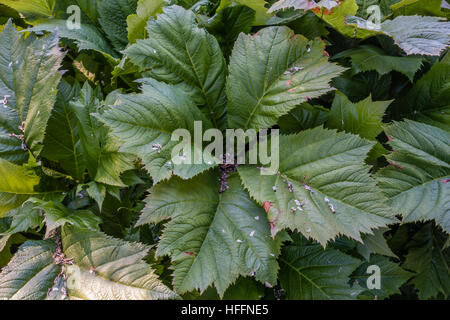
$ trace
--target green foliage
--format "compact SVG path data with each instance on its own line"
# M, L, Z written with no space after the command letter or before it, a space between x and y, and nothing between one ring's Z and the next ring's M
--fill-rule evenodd
M127 25L128 37L129 43L135 43L137 39L144 39L146 36L146 32L145 27L147 22L151 17L155 17L157 13L160 13L162 8L164 4L164 0L139 0L137 4L136 14L132 14L128 15L127 20Z
M381 75L387 74L395 70L406 75L412 82L414 80L414 76L421 66L423 58L419 57L395 57L387 55L383 50L375 46L369 45L361 46L355 49L351 49L340 53L334 56L334 59L345 57L351 57L353 71L356 73L367 71L375 70Z
M70 105L76 117L82 153L85 157L85 162L90 175L94 181L112 186L120 187L125 186L119 176L125 171L135 168L131 163L133 159L131 155L118 152L120 144L117 138L109 134L109 129L102 125L94 116L95 113L101 113L103 104L103 96L98 86L95 90L86 83L81 90L79 99Z
M271 14L267 11L266 4L266 0L221 0L220 5L217 10L217 12L229 6L245 5L255 11L255 19L253 24L257 26L258 25L264 25L271 16Z
M215 126L222 126L225 114L225 61L216 39L194 23L195 15L191 12L177 6L165 8L164 14L158 16L158 20L150 20L147 29L151 38L139 41L134 45L128 48L125 52L132 62L137 65L143 70L147 69L151 70L149 76L159 81L163 81L176 86L188 93L197 105L205 106L207 116L211 118Z
M66 254L73 258L74 264L68 267L68 294L75 299L94 300L132 300L174 299L178 296L162 283L149 265L143 261L149 250L149 247L141 244L127 242L111 238L102 233L65 227L62 232L62 242Z
M375 254L382 255L389 257L398 258L392 251L389 246L383 234L390 229L387 228L382 228L375 230L373 235L362 235L363 243L357 243L357 252L367 260L371 259L370 258L371 254Z
M315 106L305 103L298 106L294 109L288 114L280 118L278 122L282 133L288 134L300 132L300 131L313 128L319 126L323 124L328 120L329 116L329 110L321 106Z
M411 15L436 16L448 17L448 13L444 13L443 6L443 0L430 0L426 1L412 0L403 0L399 2L392 5L391 8L395 16L402 15L406 16Z
M193 136L194 130L194 121L201 121L206 130L212 126L205 116L195 105L189 96L180 89L152 79L143 84L143 93L123 96L118 106L109 110L98 118L111 128L112 132L124 142L122 151L130 152L140 157L155 183L169 178L174 174L186 179L191 178L213 166L206 163L194 165L175 164L172 160L172 149L179 144L175 141L171 141L171 133L178 129L187 129ZM194 150L192 156L199 150ZM192 145L193 150L196 145Z
M240 185L239 178L235 175L228 182L230 189L222 195L218 195L219 184L214 174L206 173L188 182L184 182L179 179L173 179L167 183L156 186L151 191L151 195L146 199L147 205L138 223L140 225L147 223L157 223L171 218L171 222L166 227L158 246L157 255L171 255L173 264L175 288L181 293L189 292L196 288L203 291L213 283L221 296L229 285L240 275L246 276L254 273L257 280L275 285L278 266L275 258L279 255L280 238L276 241L270 239L269 225L263 210L254 203ZM223 277L224 274L233 275L230 277Z
M448 45L450 38L449 34L450 27L450 23L441 18L427 16L423 17L414 15L416 16L399 16L392 20L386 20L382 22L378 30L374 30L368 25L366 20L356 17L350 17L346 20L350 25L354 25L360 30L367 30L366 37L381 33L392 37L397 45L408 55L420 54L424 55L439 56L445 49Z
M413 273L403 270L398 264L391 261L387 258L378 255L374 255L366 262L358 267L352 276L352 280L366 289L367 289L367 281L370 276L366 271L370 265L375 265L379 267L381 276L380 280L381 288L377 289L367 290L361 293L360 298L369 300L378 299L384 299L394 294L400 294L400 287L413 276Z
M45 133L45 129L57 95L57 86L62 75L58 72L64 55L59 48L56 33L42 39L32 35L26 38L15 29L11 22L8 22L0 35L0 44L2 76L0 83L0 95L5 98L3 106L2 118L0 118L0 142L7 147L1 149L0 154L10 161L21 162L26 158L23 151L30 150L36 156L40 153Z
M73 225L77 228L82 229L96 230L101 222L101 219L96 216L91 212L87 210L75 210L66 208L63 204L51 201L45 201L34 198L30 198L27 203L33 203L33 210L41 210L45 216L46 230L47 234L46 237L54 230L67 224Z
M60 271L60 269L54 262L53 257L56 247L53 241L48 240L46 241L27 241L18 251L7 266L3 268L0 274L0 297L3 301L4 299L19 300L37 300L45 298L49 289L52 287L54 280Z
M343 95L337 92L328 118L327 126L330 128L340 129L347 132L358 134L363 138L370 140L374 140L383 130L382 123L382 119L387 108L391 103L393 101L378 101L374 102L370 96L366 99L355 104L353 104Z
M389 197L394 213L403 215L403 222L426 221L433 219L448 233L450 229L450 217L448 213L450 204L447 200L449 196L450 189L448 183L450 172L449 156L450 134L438 128L408 120L404 122L395 123L386 129L386 133L391 139L390 144L394 150L387 158L391 166L381 169L378 176L381 187Z
M332 90L329 84L330 80L338 75L345 69L334 64L329 63L324 55L325 44L319 40L309 41L301 35L296 35L286 27L270 27L262 30L253 36L241 35L236 42L230 61L230 73L227 84L229 123L231 128L258 129L269 128L275 124L280 116L285 115L298 104L322 95ZM248 80L248 70L251 70L252 77Z
M310 243L301 238L290 245L284 247L280 262L281 267L280 274L280 282L287 292L287 299L294 300L348 300L355 299L361 291L359 288L352 288L348 285L349 277L353 270L360 264L359 260L351 257L335 249L328 249L324 250L319 245Z
M444 241L443 236L433 230L433 226L430 222L416 233L408 245L409 251L403 266L405 268L417 272L412 282L419 291L419 299L437 298L441 294L448 299L450 280L448 267L449 255L450 251L442 245Z
M0 171L2 178L0 185L0 217L12 210L17 208L23 204L29 197L44 197L42 198L52 197L54 193L58 192L59 185L56 183L52 186L48 186L48 182L46 178L41 179L37 172L38 168L36 163L31 162L28 164L20 166L12 163L0 158Z
M304 0L221 0L207 1L185 0L0 0L0 299L95 300L216 299L234 300L411 299L449 299L450 167L450 70L448 10L437 0ZM246 135L245 150L235 160L217 136L226 135L232 129L255 130L256 141ZM80 29L66 23L75 17L66 9L73 4L80 8ZM270 142L273 171L261 156L264 142ZM380 288L371 287L374 275L372 266L380 268ZM254 160L254 141L259 143L260 158L243 164L236 160ZM379 5L380 23L372 16ZM214 141L202 136L214 132ZM202 152L216 148L212 156Z
M23 14L26 19L31 22L52 16L55 0L1 0L0 3L7 6L12 8Z
M58 33L60 37L63 37L74 41L80 50L94 50L110 56L113 58L117 58L117 54L109 43L95 26L88 24L82 24L80 29L68 29L66 20L52 19L31 28L32 31L51 31L58 27Z
M243 182L252 197L262 205L265 201L272 203L267 215L272 224L272 236L284 229L298 230L306 237L316 240L325 247L328 241L340 235L345 235L357 240L361 239L360 233L370 233L370 229L375 229L395 221L386 204L387 200L376 185L376 181L368 173L369 168L364 161L373 144L356 136L320 128L304 131L296 135L282 136L280 140L280 153L284 155L280 160L279 175L260 175L260 169L249 167L243 167L239 169Z
M130 15L136 12L138 0L97 0L97 5L99 18L99 22L111 43L116 50L120 51L124 49L128 43L127 18Z

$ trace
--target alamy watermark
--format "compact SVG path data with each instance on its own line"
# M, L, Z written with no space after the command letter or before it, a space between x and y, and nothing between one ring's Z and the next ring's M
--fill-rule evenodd
M227 129L224 134L221 130L213 128L203 131L203 123L200 121L194 121L194 136L188 129L178 129L173 132L171 138L171 142L180 142L173 147L171 154L172 161L175 165L192 164L196 165L205 164L211 165L216 164L238 165L251 164L255 165L259 164L265 166L261 173L263 175L273 175L277 173L279 168L279 129L257 131L253 129L246 130L240 129ZM162 147L154 144L154 148L160 152Z
M376 289L380 290L381 288L381 270L379 266L377 265L370 265L367 269L366 273L371 275L367 278L366 284L368 289L371 290Z
M372 5L368 7L366 11L369 15L366 24L366 28L373 30L380 30L381 28L381 10L379 6L380 5Z
M69 30L81 29L81 10L79 6L75 5L70 5L72 6L68 6L66 11L69 16L66 21L66 25Z

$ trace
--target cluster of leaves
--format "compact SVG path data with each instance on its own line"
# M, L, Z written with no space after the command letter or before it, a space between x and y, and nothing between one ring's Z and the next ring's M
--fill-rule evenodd
M443 0L318 0L201 0L0 0L0 231L0 299L372 299L401 298L440 299L449 297L450 165L450 58L446 50L450 43L449 5ZM240 165L230 169L209 162L180 166L171 161L173 131L181 128L194 132L194 121L201 121L204 129L280 129L280 159L278 175L260 175L263 166ZM366 283L370 264L381 268L381 288L368 290ZM81 28L68 28L72 5L80 7ZM378 4L382 22L374 29L367 8Z

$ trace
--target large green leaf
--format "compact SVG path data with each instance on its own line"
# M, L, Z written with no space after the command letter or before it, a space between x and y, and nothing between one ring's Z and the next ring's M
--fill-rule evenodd
M361 233L372 234L371 229L375 229L395 221L387 205L387 200L376 186L376 181L368 173L369 167L363 163L374 143L362 139L357 136L323 129L321 127L294 135L280 137L280 162L278 175L262 175L259 169L251 167L240 167L239 172L245 186L249 191L251 196L268 209L268 216L272 226L272 236L284 229L298 230L305 236L319 241L323 246L330 240L342 235L361 241Z
M137 225L156 223L170 219L166 226L158 246L157 255L170 255L172 259L174 285L177 292L181 294L197 289L203 291L213 283L221 297L229 285L237 279L239 275L246 276L254 274L258 281L276 284L278 266L276 259L279 253L279 242L271 239L269 227L264 211L253 202L242 188L238 177L234 175L228 179L229 190L219 195L219 182L215 173L208 172L186 182L176 177L166 183L155 186L151 191L151 195L146 199L147 205Z
M71 100L78 97L80 89L78 85L72 86L63 80L59 86L58 94L54 109L49 120L42 153L42 156L50 160L60 163L61 167L75 179L81 182L83 174L86 169L85 158L82 153L78 131L77 122L75 115L69 104Z
M58 35L63 38L73 40L80 50L94 50L104 54L108 57L118 58L118 54L114 50L104 36L94 25L81 23L80 28L70 29L67 26L67 21L60 19L48 19L28 30L33 31L46 31L53 32L56 28L58 31Z
M62 242L65 255L69 258L74 259L74 265L67 266L66 274L68 277L67 282L69 299L96 300L140 300L173 299L178 296L168 288L160 281L152 268L143 260L147 255L150 248L142 244L127 242L110 237L100 232L77 229L73 227L64 227L62 231Z
M119 152L120 143L117 138L111 135L108 128L95 118L93 114L101 113L103 105L103 96L99 87L94 89L86 82L81 91L79 100L70 104L73 111L77 119L77 121L82 151L86 160L85 162L88 168L89 173L92 179L98 182L109 185L121 187L125 185L120 178L121 173L134 168L133 162L134 158L130 154Z
M2 178L0 181L0 217L2 216L7 212L18 207L31 196L39 193L38 188L41 179L39 178L32 167L26 166L19 166L9 162L0 158L0 175Z
M450 40L450 23L445 19L437 17L421 16L399 16L392 20L386 20L382 22L378 29L374 29L368 25L366 20L356 17L348 17L346 21L349 24L355 26L360 30L368 30L370 36L380 33L387 35L393 38L395 43L408 55L425 55L438 56L448 47Z
M446 14L441 6L443 5L443 0L429 0L425 1L417 0L403 0L397 3L396 3L391 6L394 16L400 16L398 15L407 16L411 15L432 16L437 16L448 17L448 14Z
M5 192L19 194L28 194L30 195L38 193L37 188L36 187L40 184L40 179L37 175L34 170L31 166L19 166L7 161L0 158L0 175L2 178L0 181L0 192Z
M32 34L26 38L15 30L11 22L8 22L0 35L0 96L5 98L0 113L0 156L5 156L14 162L23 162L26 158L21 152L21 135L24 135L24 148L30 149L37 156L41 150L47 124L56 98L57 88L61 75L58 70L64 54L59 49L57 35L53 34L47 37L37 38ZM9 136L13 133L17 136Z
M31 206L23 203L31 197L37 198L49 201L50 200L61 201L64 197L63 188L58 180L53 180L45 177L37 166L35 162L30 161L29 164L21 166L16 165L0 158L0 175L2 179L0 182L0 218L4 215L12 218L10 229L4 234L13 234L17 232L27 231L28 228L39 226L42 220L42 218L37 210L32 210Z
M151 79L147 79L144 84L142 94L121 95L119 104L98 117L99 119L111 128L113 134L120 138L123 142L122 151L133 153L141 158L155 183L169 178L174 174L183 178L188 179L205 170L216 165L211 160L210 164L203 162L199 164L180 164L172 160L172 149L180 143L171 140L173 132L178 129L186 129L194 138L194 121L202 121L204 129L211 128L211 124L185 93L176 87ZM201 151L192 140L188 145L193 151L192 155Z
M143 70L149 70L150 77L171 84L181 88L192 97L197 105L204 106L207 114L212 120L215 127L223 127L225 118L225 105L226 101L225 90L225 71L226 67L225 60L216 39L205 31L196 25L194 13L176 5L164 9L164 14L159 14L157 20L150 20L147 26L147 30L150 38L139 41L125 50L125 54L137 65Z
M387 158L391 165L381 170L378 175L381 187L389 197L394 214L402 214L403 222L426 221L433 219L448 233L450 229L450 217L448 213L450 209L450 187L448 183L450 176L450 133L441 129L424 124L407 120L403 122L396 122L385 130L391 141L389 143L394 150Z
M448 264L450 260L450 250L443 248L443 241L437 237L432 223L428 223L419 230L408 244L409 251L405 261L403 267L417 273L412 282L419 291L418 295L420 299L425 299L436 298L440 295L444 295L445 299L450 296L450 272Z
M4 268L0 274L0 299L21 300L36 300L45 299L49 290L52 286L55 279L61 270L54 262L53 257L56 247L53 241L28 241L20 247L18 251L8 265Z
M97 0L97 9L100 23L109 40L117 51L122 51L128 44L127 17L132 14L136 13L138 0Z
M355 104L351 103L346 96L338 92L335 97L328 119L327 126L331 128L343 130L350 133L358 134L362 137L373 141L383 130L382 121L385 111L392 101L372 101L371 96Z
M423 57L401 57L389 56L381 49L372 45L363 45L354 49L350 49L333 56L333 60L344 57L351 57L352 65L355 73L366 71L376 70L381 76L395 70L396 71L405 74L412 82L414 79L414 75L421 68Z
M295 35L288 27L271 27L263 29L253 36L241 34L237 41L230 60L230 74L227 81L227 92L229 100L228 108L229 127L247 129L263 129L273 126L279 117L286 114L297 105L311 98L315 98L332 90L329 84L330 80L338 75L345 69L335 64L329 63L327 58L324 54L325 44L319 40L309 41L301 35Z
M349 284L349 276L361 262L354 258L334 249L324 249L319 245L310 243L302 238L296 240L293 244L284 247L280 259L280 282L282 287L286 290L288 299L293 300L347 300L356 299L361 290L357 288L351 288Z

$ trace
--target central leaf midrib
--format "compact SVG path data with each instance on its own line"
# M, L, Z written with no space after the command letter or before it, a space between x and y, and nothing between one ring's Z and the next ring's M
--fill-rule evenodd
M220 196L219 200L216 207L214 217L211 222L205 235L202 241L202 244L194 258L191 263L188 271L184 274L187 276L183 277L183 281L180 285L182 288L184 284L188 274L191 272L193 266L197 260L197 259L200 255L205 244L206 240L211 232L212 227L214 224L218 215L219 209L240 233L248 240L248 237L244 234L242 233L240 229L222 207L222 196ZM249 246L256 255L260 260L260 261L264 261L263 260L252 245L251 246L251 241L247 241L248 244L249 242ZM215 270L216 268L217 273L219 273L219 271L216 266ZM214 279L214 282L218 280ZM236 206L238 205L234 204L232 204ZM247 210L242 210L245 211Z

